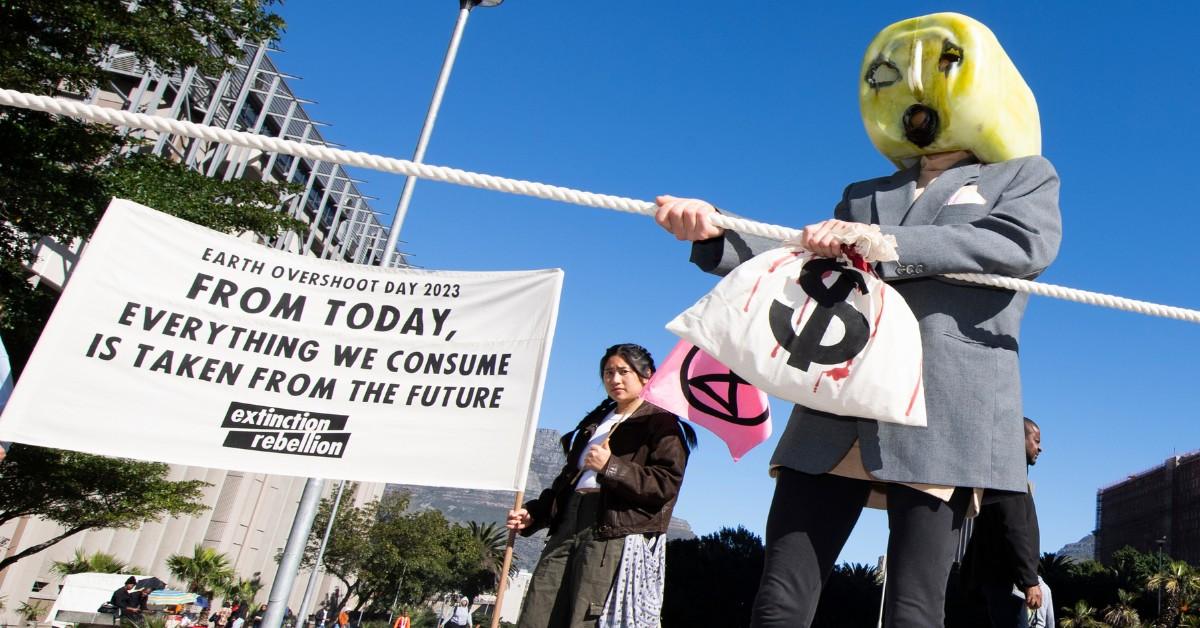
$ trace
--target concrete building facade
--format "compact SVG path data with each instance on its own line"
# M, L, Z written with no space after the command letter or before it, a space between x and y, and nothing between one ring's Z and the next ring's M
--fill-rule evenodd
M1200 566L1200 451L1169 457L1163 464L1128 477L1122 481L1098 490L1096 524L1096 559L1109 565L1113 553L1127 545L1143 552L1163 552L1172 558Z

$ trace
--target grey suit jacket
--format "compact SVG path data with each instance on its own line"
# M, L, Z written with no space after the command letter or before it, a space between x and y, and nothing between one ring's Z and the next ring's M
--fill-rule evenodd
M913 202L919 166L848 186L834 213L839 220L879 224L883 232L896 236L900 261L879 264L879 275L903 296L920 324L928 427L910 427L830 414L795 406L771 463L814 474L827 472L840 461L857 438L865 467L875 477L887 481L1025 491L1026 478L1018 356L1020 323L1028 295L936 278L944 273L983 273L1030 279L1046 268L1056 256L1061 236L1057 173L1046 159L1036 155L993 164L962 162L943 173ZM706 271L722 275L759 252L779 246L778 242L728 231L722 238L694 243L691 260ZM964 185L975 185L983 202L946 203Z

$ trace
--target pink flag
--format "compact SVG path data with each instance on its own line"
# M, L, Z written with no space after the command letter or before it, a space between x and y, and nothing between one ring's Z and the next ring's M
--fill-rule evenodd
M674 348L642 390L642 398L708 429L726 443L734 460L738 460L749 450L769 438L771 433L770 412L767 395L742 379L715 359L686 341L680 341Z

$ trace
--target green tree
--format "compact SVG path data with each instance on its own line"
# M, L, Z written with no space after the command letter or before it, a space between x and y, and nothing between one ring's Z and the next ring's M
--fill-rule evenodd
M145 573L145 570L135 566L131 566L112 555L98 551L88 556L82 549L76 549L73 558L67 561L54 561L51 568L51 572L57 575L64 576L80 573L109 573L113 574L130 573Z
M57 296L31 287L25 266L31 259L33 244L48 236L66 243L90 236L110 197L117 194L224 232L254 231L268 236L299 225L273 208L289 187L258 182L209 180L172 161L130 152L129 138L113 129L21 109L0 107L0 242L0 330L18 376ZM100 65L118 47L136 55L142 65L167 73L193 67L206 74L218 74L232 67L242 54L240 43L275 40L283 28L282 19L269 10L275 0L54 0L2 0L0 10L0 86L42 94L83 93L107 79ZM23 447L14 449L0 469L0 523L24 515L41 516L61 524L67 532L1 560L0 569L83 530L110 527L128 527L157 518L198 513L201 482L166 482L166 466ZM47 476L63 480L59 485L48 485Z
M1139 595L1121 588L1118 592L1118 601L1104 609L1103 614L1104 621L1113 628L1138 628L1142 625L1140 616L1134 606Z
M1157 592L1161 588L1165 596L1163 607L1163 614L1160 618L1166 626L1175 626L1178 618L1189 611L1192 603L1200 596L1200 574L1184 561L1172 561L1163 571L1153 574L1147 579L1145 587L1147 591Z
M40 620L44 618L48 609L44 606L40 600L30 600L32 601L23 602L18 606L17 611L18 615L25 621L34 625Z
M823 588L813 624L813 628L830 628L848 625L857 626L870 626L876 623L879 611L879 601L882 594L882 580L876 568L869 565L844 563L834 567Z
M365 568L371 544L370 529L378 514L378 501L356 508L344 500L338 508L331 533L319 567L338 578L343 584L342 597L337 600L330 614L335 615L360 588L359 575ZM309 568L314 566L319 548L332 511L333 501L329 498L322 500L312 526L300 568ZM357 485L353 483L346 487L346 495L353 495Z
M52 521L64 529L59 534L29 546L1 560L0 569L86 530L110 528L131 528L169 516L193 515L208 509L202 502L202 488L209 485L202 481L171 481L167 479L169 469L166 464L135 461L15 444L0 467L0 524L25 516L39 517Z
M1142 588L1149 577L1157 571L1159 566L1159 555L1152 553L1143 553L1128 545L1112 553L1111 564L1118 586L1128 590L1138 590Z
M1104 624L1095 618L1096 609L1083 600L1079 600L1073 607L1064 607L1061 610L1063 615L1059 621L1060 628L1105 628Z
M411 496L402 492L389 492L379 499L357 507L343 503L338 511L322 562L322 568L342 582L342 595L335 603L334 613L343 608L351 597L358 597L354 610L374 608L385 612L392 603L415 605L439 591L478 588L481 580L492 578L491 573L481 567L484 557L483 548L466 527L451 525L438 510L407 512ZM302 562L304 568L312 567L329 517L332 503L327 499L322 501L315 519Z
M168 557L166 564L169 571L172 576L186 583L187 591L203 595L211 599L215 591L227 592L234 581L234 571L229 562L228 557L212 548L198 544L194 546L192 555L174 554Z
M236 599L246 604L253 604L258 594L264 585L257 574L249 579L236 578L229 581L220 592L228 599Z
M1059 583L1065 580L1069 575L1071 566L1075 562L1071 557L1051 552L1042 553L1042 555L1038 562L1038 572L1047 583L1051 583L1052 588L1054 583Z
M476 539L482 547L484 552L483 567L493 573L498 584L503 566L503 562L508 543L508 531L506 527L495 522L483 523L472 521L467 523L472 537ZM517 558L514 553L509 568L509 576L515 576L517 572L515 565Z
M743 527L723 528L717 532L692 539L679 539L668 542L666 549L666 575L662 623L667 626L720 626L724 628L738 628L749 626L752 603L757 592L764 559L764 547L760 537Z
M472 599L480 593L493 592L498 584L498 573L501 568L503 550L500 551L500 560L496 559L495 548L486 535L481 536L467 526L454 525L449 530L444 542L450 558L447 565L449 578L444 588L456 591Z
M254 230L269 235L297 224L273 211L284 186L243 181L202 183L182 165L150 156L121 157L128 138L111 128L4 106L0 111L0 144L6 148L0 156L0 326L11 334L41 328L47 308L30 289L23 264L31 259L32 245L47 236L66 242L90 235L110 196L119 195L224 231ZM133 53L142 64L164 73L191 67L214 75L230 68L242 56L241 43L274 40L282 30L283 19L267 10L274 0L141 0L137 2L76 0L5 0L0 6L0 86L35 93L83 93L106 80L101 64L117 47Z

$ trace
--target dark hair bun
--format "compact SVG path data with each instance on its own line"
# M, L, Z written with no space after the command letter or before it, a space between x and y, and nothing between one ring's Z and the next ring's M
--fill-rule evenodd
M644 379L652 376L656 370L653 358L649 351L640 345L632 343L612 345L607 349L600 362L600 372L602 377L604 366L612 356L619 356Z

